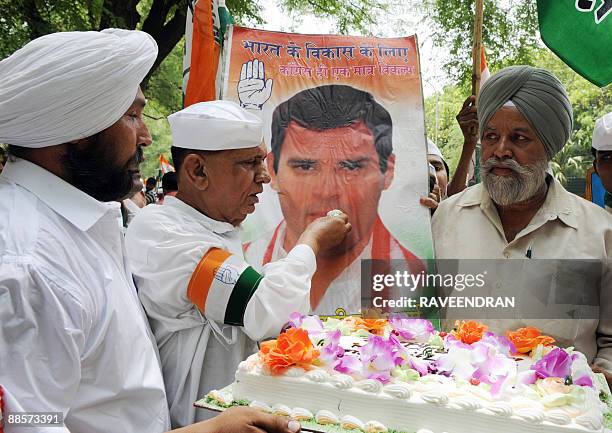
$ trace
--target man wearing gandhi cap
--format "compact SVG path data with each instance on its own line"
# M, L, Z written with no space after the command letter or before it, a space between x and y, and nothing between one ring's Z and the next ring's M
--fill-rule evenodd
M612 113L609 113L596 121L592 139L592 153L595 158L593 162L594 169L601 179L606 191L604 199L606 209L612 214Z
M170 423L166 396L156 346L138 300L123 250L119 201L142 187L138 166L142 159L142 148L152 142L142 118L145 99L138 86L157 58L157 44L144 32L111 29L100 32L70 32L47 35L33 41L0 63L0 142L8 143L9 160L0 177L0 374L0 405L5 412L59 412L57 428L35 427L36 432L96 433L109 431L159 433L169 429ZM226 432L259 427L267 431L290 433L300 428L284 420L242 409L184 429L182 433ZM21 431L13 424L4 424L6 433Z
M310 309L310 283L316 268L316 255L342 242L350 228L346 215L337 210L309 225L287 257L265 266L260 274L244 261L240 233L240 223L253 211L265 184L271 181L264 162L267 152L262 140L263 124L259 118L231 101L200 102L168 117L173 135L172 157L178 176L178 192L175 197L167 197L163 206L152 206L144 208L128 228L126 242L137 287L159 347L173 426L178 426L209 417L211 413L193 408L191 403L214 389L219 389L233 382L237 365L256 350L256 341L278 335L292 312L308 313Z
M594 259L603 264L604 271L599 298L599 315L601 319L489 321L491 330L500 331L534 325L555 338L560 346L573 346L584 353L590 362L612 371L612 273L610 266L612 247L612 220L607 212L587 201L566 191L559 182L547 173L548 163L565 144L572 130L572 109L567 95L560 81L546 70L525 66L515 66L504 69L489 79L482 87L478 102L478 114L482 152L480 164L483 182L447 199L439 205L432 222L436 258L441 259L503 259L507 258Z

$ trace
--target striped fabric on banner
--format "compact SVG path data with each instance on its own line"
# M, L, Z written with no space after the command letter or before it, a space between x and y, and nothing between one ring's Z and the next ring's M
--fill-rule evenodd
M187 291L188 299L201 310L207 318L230 325L243 326L244 322L244 316L247 305L257 288L263 276L258 273L241 258L218 248L213 248L207 252L198 264L190 279Z

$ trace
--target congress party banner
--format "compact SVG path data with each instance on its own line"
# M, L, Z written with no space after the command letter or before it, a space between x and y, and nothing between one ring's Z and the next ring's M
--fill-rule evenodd
M267 164L272 180L265 188L255 212L244 223L245 257L250 264L260 269L268 263L284 257L296 244L300 235L310 222L336 208L347 213L353 228L346 241L335 250L318 259L316 273L312 283L311 305L316 314L339 315L359 312L361 299L360 282L362 260L405 260L416 273L424 269L423 260L433 258L429 211L419 204L419 197L428 194L428 178L423 101L417 40L416 36L388 38L293 34L232 27L228 31L223 63L222 99L234 101L262 118L265 126L264 143L268 150Z

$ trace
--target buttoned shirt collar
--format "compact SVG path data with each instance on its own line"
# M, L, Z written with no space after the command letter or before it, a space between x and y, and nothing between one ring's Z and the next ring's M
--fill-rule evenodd
M578 227L577 217L575 209L571 205L571 201L566 199L568 192L563 188L557 180L551 177L547 194L545 201L530 224L531 225L542 217L545 221L558 219L566 225L575 229ZM461 207L479 206L490 219L492 213L497 214L495 206L482 182L481 184L467 190L457 203Z
M42 167L23 159L15 158L8 161L1 176L21 186L29 191L53 210L82 231L87 231L107 213L113 209L117 211L120 207L119 202L100 202Z

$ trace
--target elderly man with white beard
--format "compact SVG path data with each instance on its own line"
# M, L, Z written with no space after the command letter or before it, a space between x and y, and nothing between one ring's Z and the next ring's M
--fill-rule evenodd
M612 271L610 265L612 250L612 217L604 210L565 190L559 182L547 173L548 162L565 146L572 130L573 118L571 105L566 92L559 80L546 70L525 66L515 66L504 69L489 79L482 88L478 102L479 131L482 145L481 164L482 182L440 203L432 221L436 259L520 259L527 260L532 258L553 259L593 259L603 264L602 283L597 292L599 299L599 319L532 319L520 314L520 319L494 319L485 321L491 330L499 332L533 325L556 339L559 346L573 346L585 354L589 362L606 372L610 383L612 368ZM515 275L509 289L519 291L529 286L538 289L548 283L529 281L522 287L518 281L524 275ZM502 279L498 273L489 279ZM521 262L508 262L508 267Z

